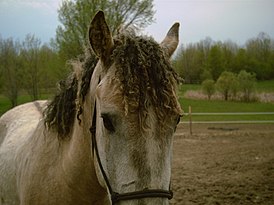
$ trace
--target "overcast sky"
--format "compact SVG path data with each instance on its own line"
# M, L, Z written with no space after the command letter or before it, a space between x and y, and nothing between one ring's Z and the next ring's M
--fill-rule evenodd
M255 37L261 32L265 32L272 38L274 38L274 0L154 0L154 8L156 11L155 17L156 21L145 29L145 34L154 36L157 41L161 41L170 27L175 22L180 22L180 42L184 44L194 43L209 37L216 41L222 41L231 40L241 45L245 43L247 39ZM58 20L57 9L59 8L61 0L0 0L0 33L3 38L13 37L15 39L23 40L27 33L34 34L44 42L49 42L49 38L54 38L56 28L59 23Z

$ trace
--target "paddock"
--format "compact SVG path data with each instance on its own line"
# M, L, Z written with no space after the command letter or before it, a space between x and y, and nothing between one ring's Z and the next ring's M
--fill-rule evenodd
M189 125L180 123L175 136L172 176L174 198L170 204L183 205L213 205L217 204L224 205L230 205L239 204L248 205L252 204L269 205L274 205L274 124L193 124L193 134L189 135Z

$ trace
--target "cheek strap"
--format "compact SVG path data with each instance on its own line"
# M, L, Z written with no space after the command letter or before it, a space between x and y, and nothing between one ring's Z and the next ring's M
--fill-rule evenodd
M168 198L169 200L173 198L173 193L170 188L170 186L169 185L169 190L157 189L146 189L138 191L123 193L121 194L113 191L108 178L104 169L100 158L97 144L96 139L96 119L97 115L96 111L96 103L95 101L93 117L92 121L92 125L90 129L90 132L92 136L92 150L94 155L95 153L97 160L98 164L102 175L104 179L108 189L111 196L111 200L112 204L114 204L120 201L129 200L139 199L144 198Z

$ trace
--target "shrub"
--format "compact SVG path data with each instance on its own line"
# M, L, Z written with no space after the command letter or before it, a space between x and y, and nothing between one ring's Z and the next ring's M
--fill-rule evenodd
M211 99L211 97L215 92L215 84L214 80L206 79L208 80L204 80L202 83L202 89L203 93L207 95L209 100Z
M235 95L233 94L237 93L237 87L238 81L237 77L234 73L226 71L222 72L218 79L216 83L216 87L223 96L224 100L226 100L227 101L231 95Z
M253 73L245 72L247 71L243 70L238 74L239 88L243 95L243 100L246 102L248 102L252 100L252 95L253 95L255 91L256 79L256 75Z

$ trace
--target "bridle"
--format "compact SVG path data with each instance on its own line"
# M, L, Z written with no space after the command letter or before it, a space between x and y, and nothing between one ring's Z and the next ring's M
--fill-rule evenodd
M169 190L157 189L146 189L138 191L123 193L118 193L114 191L113 190L110 184L109 180L103 167L102 164L100 157L96 140L96 101L94 107L94 112L92 121L92 125L90 129L90 130L92 137L92 149L93 153L95 153L100 170L108 189L111 196L111 200L112 204L114 204L120 201L129 200L139 199L144 198L168 198L169 200L173 198L173 193L169 185Z

